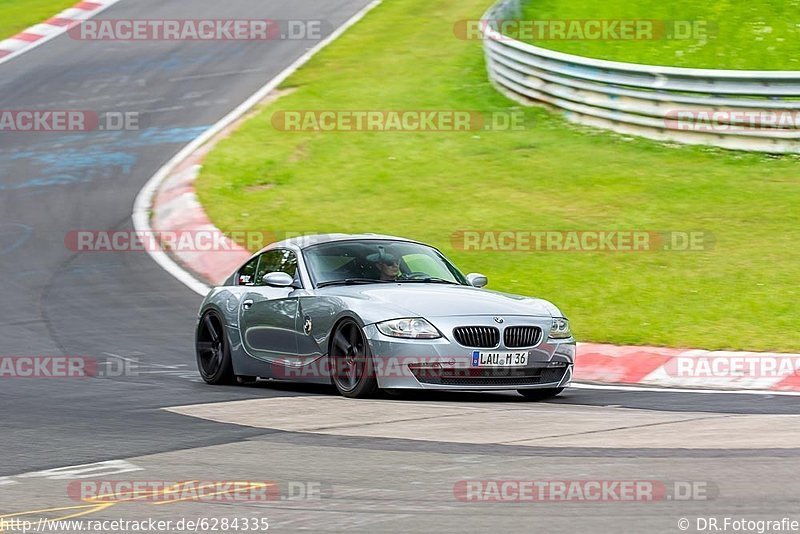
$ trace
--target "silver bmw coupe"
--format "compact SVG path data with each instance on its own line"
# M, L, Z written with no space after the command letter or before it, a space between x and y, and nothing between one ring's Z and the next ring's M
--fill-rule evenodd
M529 399L543 399L557 395L571 382L576 346L567 320L556 306L545 300L486 290L487 277L476 273L464 275L439 250L419 242L391 236L330 234L292 238L271 244L253 256L220 286L211 290L200 307L196 332L197 361L201 376L208 384L245 383L263 379L333 384L342 395L356 398L372 396L382 390L426 389L474 391L515 390Z

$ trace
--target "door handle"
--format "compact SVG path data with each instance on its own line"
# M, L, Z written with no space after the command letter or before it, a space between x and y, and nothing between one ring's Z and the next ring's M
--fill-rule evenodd
M254 301L249 299L242 302L242 308L245 310L249 310L252 306L254 303Z

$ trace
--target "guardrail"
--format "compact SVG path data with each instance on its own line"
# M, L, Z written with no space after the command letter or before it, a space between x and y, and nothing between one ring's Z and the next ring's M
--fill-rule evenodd
M728 149L782 153L800 153L800 71L759 71L699 69L644 65L594 59L553 51L522 42L501 34L492 27L491 22L521 18L520 0L500 0L485 13L481 27L489 77L498 89L523 104L542 103L561 109L571 121L622 133L678 143L713 145Z

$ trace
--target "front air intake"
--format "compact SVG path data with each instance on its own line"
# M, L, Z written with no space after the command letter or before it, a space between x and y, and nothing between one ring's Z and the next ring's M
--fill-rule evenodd
M465 347L484 348L490 348L497 347L499 343L499 331L496 327L478 326L465 326L463 327L456 327L453 332L455 338L458 343Z
M542 340L542 329L535 326L512 326L505 329L504 334L504 345L508 348L513 348L534 347Z

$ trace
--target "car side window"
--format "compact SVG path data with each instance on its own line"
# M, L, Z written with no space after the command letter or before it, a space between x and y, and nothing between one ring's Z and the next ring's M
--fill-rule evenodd
M239 271L237 277L237 285L251 286L255 285L256 280L255 276L258 264L259 257L257 256L246 263Z
M277 269L279 271L288 274L294 278L297 278L297 258L294 252L290 250L286 249L281 251L281 256L279 265Z
M294 252L288 249L276 249L264 253L260 256L261 260L258 266L255 278L256 285L263 285L263 276L271 272L283 272L297 279L297 258Z

